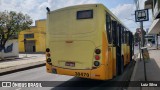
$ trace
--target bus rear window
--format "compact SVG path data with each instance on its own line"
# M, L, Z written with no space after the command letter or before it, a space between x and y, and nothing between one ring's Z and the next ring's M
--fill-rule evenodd
M93 10L85 10L81 11L77 11L77 19L86 19L93 18Z

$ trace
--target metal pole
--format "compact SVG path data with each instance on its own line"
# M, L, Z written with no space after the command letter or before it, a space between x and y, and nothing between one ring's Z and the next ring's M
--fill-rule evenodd
M28 40L24 39L24 49L26 54L26 58L27 56L26 45L27 41Z
M159 44L158 39L158 34L156 35L157 45L157 50L158 48L158 42Z
M143 22L140 22L141 26L141 47L144 47L144 39L143 26ZM144 73L145 81L147 81L146 72L146 65L144 60L143 51L143 49L141 52L144 65Z
M140 62L141 60L141 44L139 39L139 48L140 58Z
M141 30L141 47L144 47L144 40L143 42L144 38L143 27L143 22L140 22L141 26L140 24Z

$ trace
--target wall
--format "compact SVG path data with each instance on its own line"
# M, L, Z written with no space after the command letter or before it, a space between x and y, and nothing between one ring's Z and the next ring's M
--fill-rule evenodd
M1 58L12 57L18 57L19 55L18 44L18 40L16 39L11 40L7 41L5 47L5 51L4 49L1 53L0 51L0 56Z

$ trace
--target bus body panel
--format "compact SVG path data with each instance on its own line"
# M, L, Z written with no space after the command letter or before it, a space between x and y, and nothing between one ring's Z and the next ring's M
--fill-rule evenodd
M80 77L87 78L95 79L100 80L108 80L106 78L106 74L104 72L106 69L106 65L100 65L99 67L95 69L91 69L90 71L90 69L86 70L81 69L77 70L73 69L69 69L58 67L52 66L51 68L51 72L48 73L51 73L56 74L67 75Z
M102 60L103 62L102 63L106 66L104 71L105 75L105 80L109 79L109 72L110 74L109 67L109 56L108 56L110 52L109 51L108 46L108 42L106 34L106 33L105 29L103 32L102 30L102 57L103 55Z
M126 48L127 50L126 44L123 44L122 46L123 50L123 54L124 62L124 66L128 65L127 64L127 54L126 50L127 52Z
M113 78L113 47L110 47L109 45L108 50L108 57L109 55L108 59L108 63L109 63L108 65L109 69L108 67L109 74L108 78L111 79Z
M93 55L95 48L95 46L93 42L89 41L74 41L74 39L72 43L67 43L64 41L53 41L51 48L53 48L51 53L53 53L52 57L51 55L52 60L52 64L55 66L62 67L62 68L77 69L92 69ZM74 66L67 65L68 62L68 64L73 62ZM57 48L54 48L55 47Z
M68 8L53 12L52 11L48 17L48 34L49 38L47 42L50 43L46 46L49 48L51 48L51 53L54 55L51 55L52 63L54 66L58 66L63 68L78 69L92 69L94 56L94 51L98 46L102 45L101 42L101 35L99 35L99 31L95 31L98 29L97 20L96 18L98 14L94 14L96 13L98 8L97 9L96 5L91 5L93 6L85 6L72 8ZM83 10L93 10L94 15L92 19L78 20L76 16L77 11L81 11ZM67 66L66 63L74 63L75 66Z
M127 64L129 64L130 60L130 46L127 45Z
M48 73L52 73L52 66L50 65L46 62L46 70ZM47 59L46 58L46 60L47 60Z

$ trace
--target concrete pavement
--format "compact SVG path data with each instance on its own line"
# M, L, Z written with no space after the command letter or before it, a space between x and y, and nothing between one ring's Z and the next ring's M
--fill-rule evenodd
M152 49L150 47L149 51L150 59L147 63L146 61L146 79L147 79L146 81L160 81L160 50ZM139 53L137 60L136 58L136 63L134 69L131 79L131 81L145 81L144 71L144 64L142 60L140 60L140 55ZM128 90L160 90L160 87L129 87Z
M2 74L5 73L21 69L31 67L38 65L42 65L45 64L45 54L26 54L28 55L24 54L20 54L19 57L20 58L8 58L9 60L0 61L0 75L4 75Z

